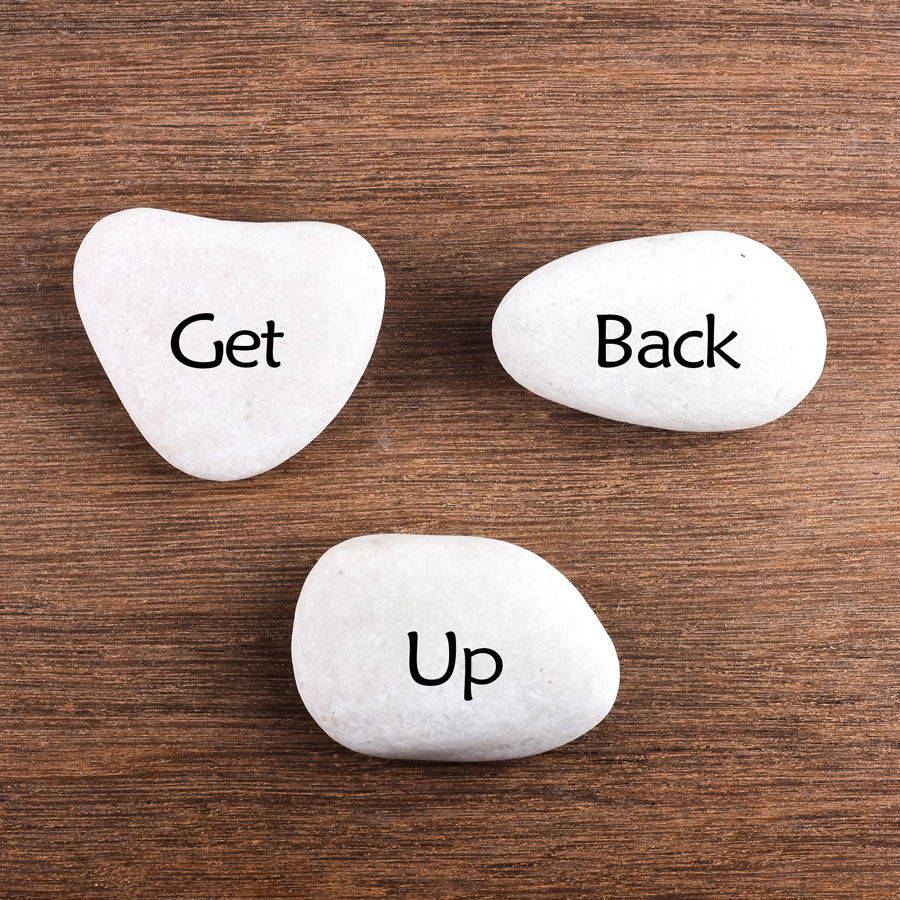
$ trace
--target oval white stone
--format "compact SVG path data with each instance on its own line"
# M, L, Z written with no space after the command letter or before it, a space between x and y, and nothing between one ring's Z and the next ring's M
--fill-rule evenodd
M311 716L334 740L359 753L388 758L455 761L480 761L516 758L544 752L579 737L602 720L613 705L619 685L619 661L610 637L575 587L547 562L518 545L474 536L373 535L350 539L328 550L309 573L296 608L292 644L293 666L300 694ZM415 669L419 677L440 680L447 672L451 659L448 633L452 633L456 651L452 675L441 684L424 685L414 680L410 632L416 635ZM500 668L489 653L475 653L470 658L471 681L466 682L466 652L486 649L500 656Z
M373 352L384 310L385 277L376 252L360 235L338 225L310 222L272 223L227 222L153 209L129 209L104 218L85 236L74 263L74 286L79 312L95 351L125 407L144 437L169 463L196 477L223 481L251 477L279 464L311 442L339 412L354 390ZM213 368L195 368L177 360L172 347L173 333L185 320L202 313L214 316L186 325L179 336L181 354L192 361L215 362L217 352L223 359Z
M824 321L815 299L799 275L772 250L749 238L729 233L706 231L641 238L596 246L553 261L525 277L509 291L494 314L492 341L501 364L516 381L538 395L576 409L621 422L681 431L737 430L762 425L783 415L800 402L816 384L824 364L827 340ZM616 339L626 331L625 321L632 330L625 342L632 352L627 362L616 365L628 352Z

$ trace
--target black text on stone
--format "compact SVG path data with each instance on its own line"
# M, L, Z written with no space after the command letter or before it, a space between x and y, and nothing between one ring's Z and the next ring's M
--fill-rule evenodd
M177 325L171 336L171 350L176 359L181 363L192 368L214 368L220 365L226 355L231 364L243 368L250 368L258 365L258 359L242 359L237 357L236 353L252 352L260 348L262 341L265 341L265 356L267 365L274 368L280 366L280 362L274 359L274 338L284 338L284 333L275 331L275 325L273 320L266 321L266 331L259 333L247 330L240 330L231 335L225 343L220 340L213 341L213 360L194 360L186 356L180 346L182 334L193 323L201 321L214 321L214 315L210 313L201 313L186 318ZM241 339L249 339L249 343L243 343Z
M496 651L488 648L481 648L474 650L464 647L464 700L469 701L473 699L471 689L472 684L486 685L491 683L499 677L502 671L502 659ZM448 643L448 662L447 667L443 675L437 678L425 678L420 674L417 658L418 633L412 630L408 633L409 643L409 668L411 676L417 684L429 686L439 685L448 681L454 671L456 659L456 637L454 632L447 632L446 636ZM483 679L475 678L472 672L472 658L478 654L490 655L494 661L495 666L494 671L488 678Z
M732 367L739 368L741 364L726 353L723 347L738 336L734 330L723 339L716 343L714 314L706 314L707 332L696 330L687 331L671 342L667 334L657 330L642 332L641 339L646 342L637 353L637 360L644 368L670 367L672 356L678 365L689 368L715 367L717 355ZM627 318L617 315L598 315L599 335L598 364L604 368L613 368L626 364L632 357L633 349L627 340L632 332L632 325ZM618 334L610 335L610 330L618 329ZM612 322L616 323L613 329L609 327Z

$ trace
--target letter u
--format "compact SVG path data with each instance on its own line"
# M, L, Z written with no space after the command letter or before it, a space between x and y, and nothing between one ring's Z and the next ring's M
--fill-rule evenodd
M442 684L449 680L454 670L456 658L456 643L455 632L446 632L449 650L449 658L447 670L442 677L435 679L424 678L419 672L417 661L417 651L418 637L417 632L411 630L408 634L410 648L409 653L409 668L411 676L415 682L421 685L434 686Z

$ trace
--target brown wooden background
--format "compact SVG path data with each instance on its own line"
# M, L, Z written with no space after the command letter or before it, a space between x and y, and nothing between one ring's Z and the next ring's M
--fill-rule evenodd
M0 454L0 895L4 898L778 898L889 898L900 894L900 492L896 486L900 445L900 8L889 2L248 2L108 3L5 0L0 5ZM389 282L383 331L364 379L336 421L304 451L272 472L239 484L202 483L167 466L141 438L110 387L79 322L71 284L72 259L83 236L100 216L140 204L233 220L330 220L360 231L381 254ZM288 646L294 605L308 570L329 546L355 535L384 531L474 534L512 540L544 556L580 588L616 642L623 670L619 700L605 723L576 743L539 757L497 765L425 765L366 759L336 745L309 718L294 687ZM761 429L721 435L674 434L598 420L529 395L504 373L491 350L490 321L500 298L523 275L555 257L604 241L707 227L741 232L778 250L808 281L827 319L830 352L819 386L793 413Z

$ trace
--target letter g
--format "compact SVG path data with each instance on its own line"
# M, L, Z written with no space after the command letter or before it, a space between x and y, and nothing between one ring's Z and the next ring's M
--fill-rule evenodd
M171 339L171 349L174 356L180 363L193 368L215 368L222 362L223 354L223 341L214 341L215 357L214 361L207 361L203 362L189 359L183 353L180 347L181 335L188 325L198 321L214 321L214 315L210 313L202 313L191 316L179 323L173 332Z

